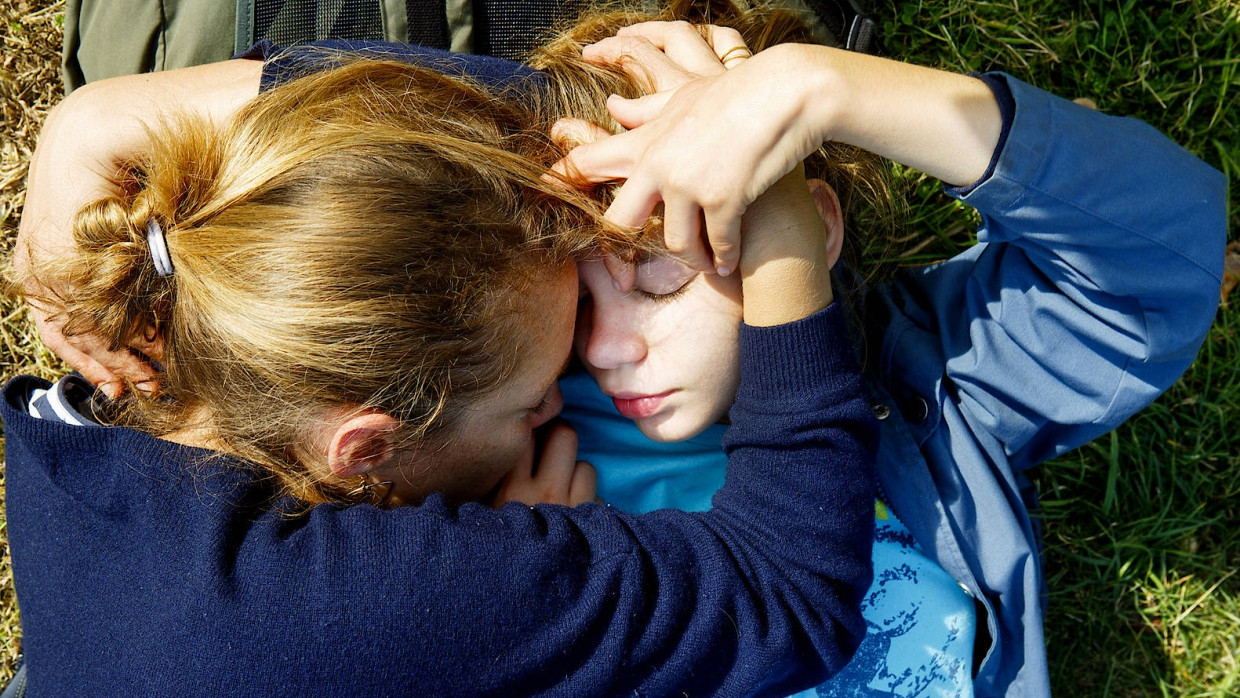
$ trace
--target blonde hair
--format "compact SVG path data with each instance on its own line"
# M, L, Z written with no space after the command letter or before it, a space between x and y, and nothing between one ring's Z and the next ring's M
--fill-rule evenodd
M153 130L151 152L127 166L118 183L122 192L84 207L72 224L78 255L32 270L63 318L66 333L92 333L120 349L137 337L162 336L165 346L160 398L131 397L117 421L161 436L196 423L220 449L258 463L273 473L281 491L307 503L344 500L349 483L315 477L307 465L324 456L305 450L307 428L329 407L355 404L396 416L409 443L450 435L464 408L502 383L516 368L527 333L521 319L535 310L537 286L599 240L591 201L540 179L557 155L527 110L464 79L400 63L360 61L303 78L260 95L222 129L189 117ZM145 235L151 220L163 227L175 272L166 278L157 275Z
M449 439L465 408L503 383L516 368L540 282L574 258L601 250L623 253L658 245L658 221L629 235L600 220L608 189L587 195L543 180L547 167L563 154L544 137L555 118L577 116L619 129L604 107L608 93L636 96L647 90L640 80L581 61L581 47L638 20L683 19L737 28L754 51L784 41L809 41L811 35L794 15L763 9L741 11L729 2L679 0L655 16L612 5L588 14L532 55L531 65L546 71L547 81L496 93L464 79L407 64L333 57L338 66L261 94L222 129L187 116L152 131L152 148L117 177L121 193L84 207L73 223L78 255L33 267L9 288L41 288L38 297L59 310L65 333L96 334L116 349L158 334L166 347L159 399L130 391L114 422L162 436L191 425L204 428L217 448L261 465L274 479L277 491L306 503L348 500L349 483L315 474L323 455L306 448L307 430L328 408L353 405L380 410L400 420L406 444ZM806 167L835 187L848 214L862 202L882 204L878 159L848 146L828 144ZM165 231L175 274L157 275L145 234L151 220Z

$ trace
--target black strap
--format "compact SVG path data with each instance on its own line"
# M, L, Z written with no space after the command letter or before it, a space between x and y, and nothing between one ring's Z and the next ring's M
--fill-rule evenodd
M838 41L839 45L849 50L870 54L878 53L877 24L865 14L857 0L806 0L808 4L821 19Z
M548 0L475 0L473 4L474 16L474 52L515 61L523 60L557 23L579 16L588 3L584 0L564 0L559 2Z
M237 50L243 50L259 40L268 39L281 47L328 39L365 40L384 40L382 0L237 0ZM407 24L407 40L411 43L447 50L450 41L445 6L443 0L405 0Z
M406 0L408 43L448 50L450 44L450 36L446 14L445 3L441 0Z

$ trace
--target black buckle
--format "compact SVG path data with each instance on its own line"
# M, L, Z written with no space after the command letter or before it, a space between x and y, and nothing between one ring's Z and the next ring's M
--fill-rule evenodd
M877 27L875 22L867 16L858 13L852 18L845 41L845 48L852 51L870 54L875 53L877 48L875 40L877 33Z

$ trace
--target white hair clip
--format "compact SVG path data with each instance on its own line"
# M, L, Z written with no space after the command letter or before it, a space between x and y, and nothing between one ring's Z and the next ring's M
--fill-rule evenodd
M156 220L150 219L147 225L147 241L157 274L162 277L173 275L173 268L164 232Z

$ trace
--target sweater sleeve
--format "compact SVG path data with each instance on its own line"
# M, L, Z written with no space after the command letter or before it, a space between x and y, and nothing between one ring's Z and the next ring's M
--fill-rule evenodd
M941 265L905 274L894 290L912 301L912 320L940 336L949 385L939 399L955 397L974 427L1000 440L1017 471L1077 446L1113 428L1169 387L1194 358L1217 309L1226 227L1225 178L1144 123L1111 116L1062 100L1005 75L990 75L988 81L1003 80L1016 106L1009 131L990 175L977 185L947 191L979 210L982 218L976 247Z
M238 59L262 60L264 64L260 81L260 93L296 79L329 68L333 65L351 59L363 59L397 61L432 69L447 75L470 78L490 89L502 92L508 90L532 90L543 83L543 74L519 63L484 55L453 53L436 48L371 40L353 40L335 39L318 41L283 48L266 39L233 56Z
M781 329L744 328L742 394L733 413L728 480L709 512L659 511L636 517L599 504L576 507L508 505L498 512L471 504L453 513L437 501L406 511L379 512L364 506L342 511L319 507L294 537L269 529L258 548L241 547L237 563L258 572L328 544L334 549L294 576L315 578L341 603L368 589L384 589L388 610L368 632L373 650L406 667L407 657L417 656L416 683L425 694L549 692L566 695L746 695L788 691L816 684L846 663L866 631L858 606L870 581L874 424L849 352L840 310L835 308Z
M14 408L13 393L30 390L22 378L9 383L5 406L8 523L32 685L60 695L564 695L779 695L816 684L846 663L866 629L857 607L869 583L875 425L852 360L841 311L835 306L788 327L742 329L743 380L728 440L730 472L710 512L664 510L634 516L597 504L450 508L436 495L417 508L317 507L304 516L290 517L270 508L261 485L239 463L119 428L87 428L38 420Z

